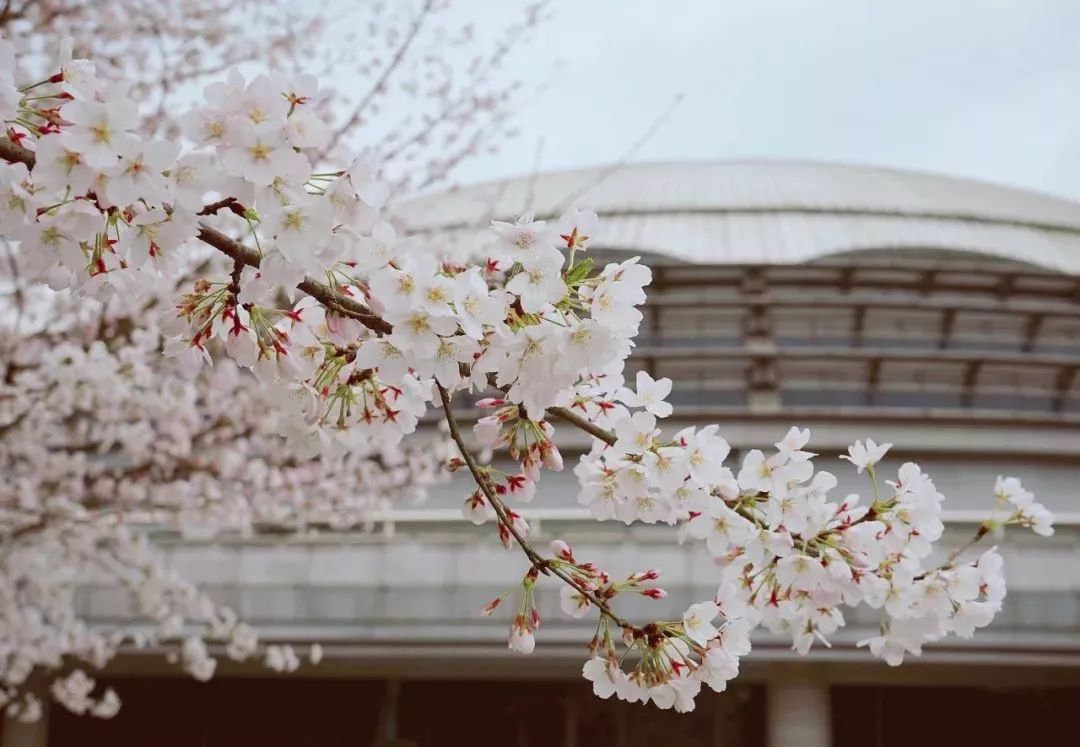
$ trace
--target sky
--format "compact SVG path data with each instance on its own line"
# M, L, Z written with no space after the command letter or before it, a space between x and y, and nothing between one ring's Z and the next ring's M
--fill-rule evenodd
M554 15L533 44L518 49L509 72L547 88L527 96L517 111L521 135L495 155L475 158L458 171L458 182L467 183L532 173L541 137L540 170L551 170L609 163L621 159L679 93L684 99L634 157L634 161L768 158L790 158L878 164L980 178L1080 199L1080 0L587 0L555 0ZM509 0L459 0L461 10L496 24Z

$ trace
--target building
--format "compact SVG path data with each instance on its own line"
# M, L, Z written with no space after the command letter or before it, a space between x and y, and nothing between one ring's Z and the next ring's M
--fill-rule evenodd
M918 460L947 496L947 545L961 545L990 509L995 475L1019 475L1058 516L1058 532L1047 541L1018 530L1003 540L1010 590L1002 615L972 641L950 639L894 670L854 647L877 623L867 610L854 611L832 645L800 658L782 641L760 634L737 682L724 695L701 694L695 714L685 716L595 699L579 675L590 623L560 619L554 587L542 595L543 626L536 652L528 661L505 649L506 617L479 618L478 607L519 580L525 564L497 544L490 531L460 522L461 481L436 491L427 504L377 517L371 533L281 542L278 538L203 544L161 538L177 567L205 583L272 639L324 642L326 662L285 678L250 667L227 667L206 686L179 678L159 659L131 653L111 671L129 708L115 722L88 724L56 711L39 730L7 734L4 744L147 744L276 744L761 745L901 745L916 737L926 744L996 744L1063 731L1080 696L1080 369L1080 204L995 185L909 171L821 163L739 162L640 165L557 173L473 187L409 202L402 215L415 230L469 245L483 221L527 211L549 218L571 203L594 207L604 219L594 252L602 258L644 254L655 274L637 351L629 366L674 379L677 422L718 422L737 451L771 445L793 424L812 428L819 464L833 463L845 491L868 489L834 459L852 440L869 437L894 443L894 462ZM572 474L546 479L542 494L523 512L542 535L571 541L578 556L627 574L646 564L664 569L668 601L619 605L630 616L669 617L714 590L715 570L704 553L675 545L670 528L595 523L577 506ZM84 595L85 612L101 622L124 619L126 602L119 592L100 588Z

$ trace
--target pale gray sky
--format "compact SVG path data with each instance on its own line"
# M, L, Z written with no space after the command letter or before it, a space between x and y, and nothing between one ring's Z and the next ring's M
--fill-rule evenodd
M471 182L531 172L538 139L544 136L543 171L617 161L678 91L686 97L661 131L638 153L636 160L770 158L802 158L874 163L984 178L1080 199L1080 0L584 0L557 0L555 20L543 28L538 43L520 51L513 62L524 79L551 79L550 89L528 101L518 112L522 133L498 154L469 162L459 173L459 182ZM496 0L461 0L461 10L496 20L502 11Z

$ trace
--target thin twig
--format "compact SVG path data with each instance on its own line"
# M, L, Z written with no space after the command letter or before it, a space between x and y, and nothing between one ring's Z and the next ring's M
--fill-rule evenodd
M592 190L605 182L614 174L625 167L662 127L681 103L684 97L684 93L678 93L661 112L641 137L631 145L623 155L615 162L599 171L594 178L566 197L551 210L552 214L557 215L573 205Z
M356 320L373 331L383 334L391 334L393 326L374 313L365 305L345 295L329 285L308 278L297 285L298 289L315 298L338 313ZM197 238L237 261L255 268L260 266L261 258L258 252L204 223L200 223Z
M555 575L577 591L620 628L636 631L637 627L616 615L605 601L549 561L541 557L526 539L517 530L509 518L507 509L490 485L486 476L481 471L463 440L451 407L451 395L442 385L436 383L451 436L461 453L462 457L474 480L495 511L499 523L508 531L537 570L548 575Z
M968 542L952 551L945 562L936 568L925 572L917 576L915 580L922 580L932 573L939 571L947 571L953 569L956 562L963 553L975 545L991 531L988 525L985 521L979 527L973 537Z
M614 445L617 439L613 432L596 425L566 408L560 407L552 407L545 410L548 414L563 420L575 426L585 432L610 445Z
M408 33L389 64L369 91L358 103L347 120L335 130L328 144L323 150L323 155L330 153L348 130L360 123L364 112L376 96L384 91L386 84L391 76L401 64L416 38L426 18L432 11L435 0L426 0L413 22Z

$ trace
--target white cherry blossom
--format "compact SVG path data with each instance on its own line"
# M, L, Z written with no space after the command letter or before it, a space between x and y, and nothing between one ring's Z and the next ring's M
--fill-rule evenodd
M490 226L494 239L481 256L461 257L398 235L382 211L390 190L376 179L379 165L364 155L342 170L316 170L314 149L327 141L314 79L260 75L248 82L233 69L183 121L187 152L139 132L139 110L125 88L98 80L93 66L62 55L55 74L35 84L14 64L0 66L0 108L15 108L10 163L0 168L0 233L17 241L28 282L71 290L55 300L56 312L101 319L99 337L18 336L20 364L0 385L0 401L14 403L0 460L1 529L12 541L0 579L0 614L21 624L0 626L0 690L16 692L33 670L55 670L59 661L84 664L52 679L51 696L74 712L109 717L119 707L116 693L97 693L89 673L136 640L126 631L111 637L86 627L74 613L75 591L103 552L152 631L145 636L197 680L214 676L219 644L232 659L255 659L284 674L302 666L290 643L264 644L252 628L162 566L140 526L246 533L261 525L354 527L383 496L435 481L441 463L472 477L462 514L526 558L507 637L511 650L531 653L541 624L536 597L557 582L564 613L599 618L583 673L598 695L690 712L703 683L720 692L735 675L758 626L785 637L801 655L828 641L847 621L843 607L864 605L880 616L880 634L860 643L891 665L950 634L966 637L992 622L1006 593L1001 556L992 549L973 559L962 550L936 565L945 497L916 463L907 462L881 487L874 470L891 445L858 440L844 458L870 477L871 498L832 496L838 479L815 468L810 430L789 429L770 454L752 448L734 470L718 424L666 433L656 419L670 416L673 381L640 372L632 388L624 386L625 362L635 343L651 272L637 257L594 271L591 260L578 261L600 226L591 210L571 209L554 226L527 216ZM669 524L680 542L702 541L717 565L718 594L690 606L679 621L633 622L620 617L620 595L664 599L655 569L619 576L577 557L565 542L534 548L527 520L510 506L534 500L545 472L563 469L562 429L579 428L590 441L575 468L580 501L597 520ZM989 494L997 503L973 541L1015 525L1050 535L1053 516L1016 480L1002 476ZM458 427L453 396L466 389L483 395L475 440L501 457L474 456ZM42 127L21 124L22 115L41 118L23 88L58 103ZM107 460L74 460L51 445L72 438L77 453L123 454L121 468ZM444 418L455 452L428 429L419 428L424 417ZM9 713L24 719L41 706L26 696ZM491 614L512 589L484 607ZM14 56L0 43L0 63Z
M669 416L673 411L673 406L664 401L671 393L672 385L672 380L667 378L655 379L646 371L638 371L636 378L636 392L628 389L623 389L620 394L620 398L627 406L643 408L657 417L662 418Z
M857 441L850 446L848 455L842 455L841 458L849 461L857 467L859 472L871 467L878 463L893 445L888 443L879 445L870 439L864 441Z
M718 631L712 623L719 614L719 607L715 602L705 601L690 606L682 615L683 630L690 639L699 645L703 646L716 636Z

